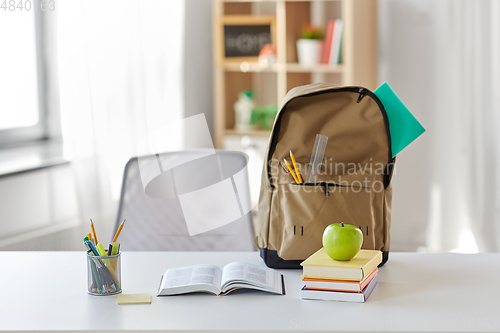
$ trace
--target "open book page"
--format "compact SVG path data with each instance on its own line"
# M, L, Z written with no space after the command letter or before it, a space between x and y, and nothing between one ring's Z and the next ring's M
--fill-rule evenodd
M282 278L280 273L272 269L242 262L233 262L228 264L222 269L221 286L221 292L226 293L237 288L245 288L261 290L275 293L282 294Z
M216 294L220 294L220 288L222 271L219 267L212 265L197 265L168 269L162 278L159 289L158 295L173 295L199 291L210 292Z

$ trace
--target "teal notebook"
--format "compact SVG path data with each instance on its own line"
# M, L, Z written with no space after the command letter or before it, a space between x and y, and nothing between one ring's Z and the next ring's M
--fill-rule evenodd
M381 101L388 115L391 140L392 156L394 157L418 137L425 132L425 129L418 121L400 99L387 83L383 83L380 87L375 90L374 93Z

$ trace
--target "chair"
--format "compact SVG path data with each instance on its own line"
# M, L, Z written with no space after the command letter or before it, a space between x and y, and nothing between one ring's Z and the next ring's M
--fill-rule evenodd
M251 213L246 154L238 152L219 150L194 150L165 153L131 158L125 166L115 232L123 220L127 219L119 237L121 250L154 251L255 251L253 227Z

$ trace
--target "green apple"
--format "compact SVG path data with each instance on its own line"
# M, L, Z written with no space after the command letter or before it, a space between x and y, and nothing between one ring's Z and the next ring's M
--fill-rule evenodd
M353 225L347 224L341 223L334 223L327 226L323 234L322 240L323 246L327 254L334 260L346 261L351 259L360 251L363 241L363 235L360 229Z

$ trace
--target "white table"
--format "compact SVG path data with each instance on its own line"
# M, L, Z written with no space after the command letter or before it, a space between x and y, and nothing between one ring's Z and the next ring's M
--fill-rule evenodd
M300 300L301 270L281 270L285 276L286 296L274 295L261 292L237 292L224 296L197 294L155 298L161 275L170 267L212 262L221 267L226 263L237 260L263 265L257 253L171 252L125 252L122 256L123 293L152 293L153 300L151 305L117 305L115 296L91 296L86 293L86 258L83 252L0 252L0 331L85 331L90 332L126 330L130 332L143 330L164 331L220 331L224 330L271 331L290 330L313 331L317 330L382 332L435 331L477 332L500 331L500 312L498 283L500 275L500 253L475 255L443 254L391 253L389 261L379 272L380 281L367 303L350 303Z

